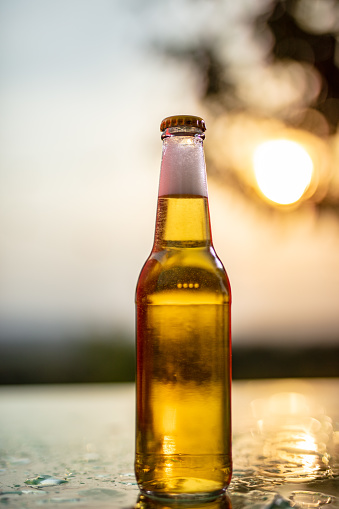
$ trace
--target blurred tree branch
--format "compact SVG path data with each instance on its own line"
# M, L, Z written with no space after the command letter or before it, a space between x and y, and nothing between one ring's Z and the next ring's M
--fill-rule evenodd
M325 0L313 3L309 0L274 0L256 15L252 13L242 22L253 41L257 41L257 50L252 62L236 62L236 43L227 49L228 39L220 32L188 41L185 45L172 43L163 48L168 56L189 62L196 71L197 86L201 97L213 119L247 113L260 119L277 119L288 127L309 133L326 143L331 153L330 174L337 173L339 161L339 135L338 131L339 111L339 0ZM215 158L209 168L213 175L221 182L225 182L241 195L251 197L254 202L259 203L252 190L248 187L241 171L236 171L227 158L217 164ZM312 196L312 202L318 211L331 211L339 217L339 177L330 177L322 188L322 192ZM271 98L269 93L273 86L276 97ZM220 145L213 145L212 150L219 150ZM296 91L294 96L291 90L292 86ZM279 106L279 94L283 99ZM287 98L284 103L284 93Z
M322 79L322 87L313 108L321 112L326 118L331 133L335 133L338 127L339 113L339 70L338 66L339 60L337 40L338 32L327 32L320 26L315 34L317 20L313 18L313 33L308 30L306 26L301 25L302 19L298 22L297 12L301 10L301 4L306 3L299 0L278 1L273 11L267 21L268 26L273 33L275 42L272 51L275 59L282 60L286 59L309 63L317 69ZM334 9L339 7L339 2L331 2L333 20L335 16Z

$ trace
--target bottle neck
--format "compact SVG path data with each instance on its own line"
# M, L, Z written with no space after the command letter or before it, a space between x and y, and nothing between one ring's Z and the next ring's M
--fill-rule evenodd
M207 197L207 188L206 171L203 144L203 139L198 136L187 135L185 136L179 135L163 138L162 158L159 189L159 196L174 195L194 195Z
M156 226L154 250L169 248L205 247L211 245L211 239L206 172L203 145L203 136L185 132L164 137L160 178Z

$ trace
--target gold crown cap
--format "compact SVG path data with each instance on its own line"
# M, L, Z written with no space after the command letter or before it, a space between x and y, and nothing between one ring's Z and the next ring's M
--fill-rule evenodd
M205 132L206 126L205 121L201 117L189 115L176 115L174 116L170 116L163 119L160 125L160 131L163 131L168 128L173 127L180 127L184 126L191 127L195 127L200 129Z

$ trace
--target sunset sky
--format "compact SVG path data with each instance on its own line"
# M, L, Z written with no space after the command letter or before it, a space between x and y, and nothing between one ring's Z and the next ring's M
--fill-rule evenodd
M207 162L214 162L243 149L247 124L215 113L201 100L201 84L196 69L188 63L168 56L161 49L173 42L183 48L191 42L213 38L220 41L220 50L250 107L264 99L258 88L262 82L271 111L292 106L317 90L317 77L309 73L310 88L303 89L304 71L300 69L298 91L285 83L284 94L277 89L284 69L269 71L263 67L267 37L254 42L247 19L269 8L271 2L244 0L240 2L194 1L169 2L128 0L124 2L101 0L2 0L0 7L0 302L1 338L30 335L57 337L92 330L126 330L133 338L134 322L134 292L138 274L152 246L161 153L160 122L166 116L181 113L203 116L207 122L206 143ZM229 275L233 292L233 330L235 343L289 341L296 344L339 341L339 219L328 212L320 215L307 203L297 211L284 212L262 209L227 185L207 167L212 228L215 247Z

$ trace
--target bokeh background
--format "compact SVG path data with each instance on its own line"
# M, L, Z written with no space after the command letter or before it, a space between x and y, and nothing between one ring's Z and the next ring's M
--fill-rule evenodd
M178 113L203 116L207 124L205 148L214 245L229 274L233 292L233 365L235 378L339 375L339 2L335 0L175 0L163 3L156 0L0 0L0 383L97 382L132 380L134 376L134 293L138 274L152 247L161 153L159 125L163 117ZM280 205L260 192L254 170L254 153L260 144L276 138L298 142L308 153L314 167L311 180L301 197L291 205ZM277 153L269 168L278 167L283 157ZM287 172L293 165L293 159L284 163Z

